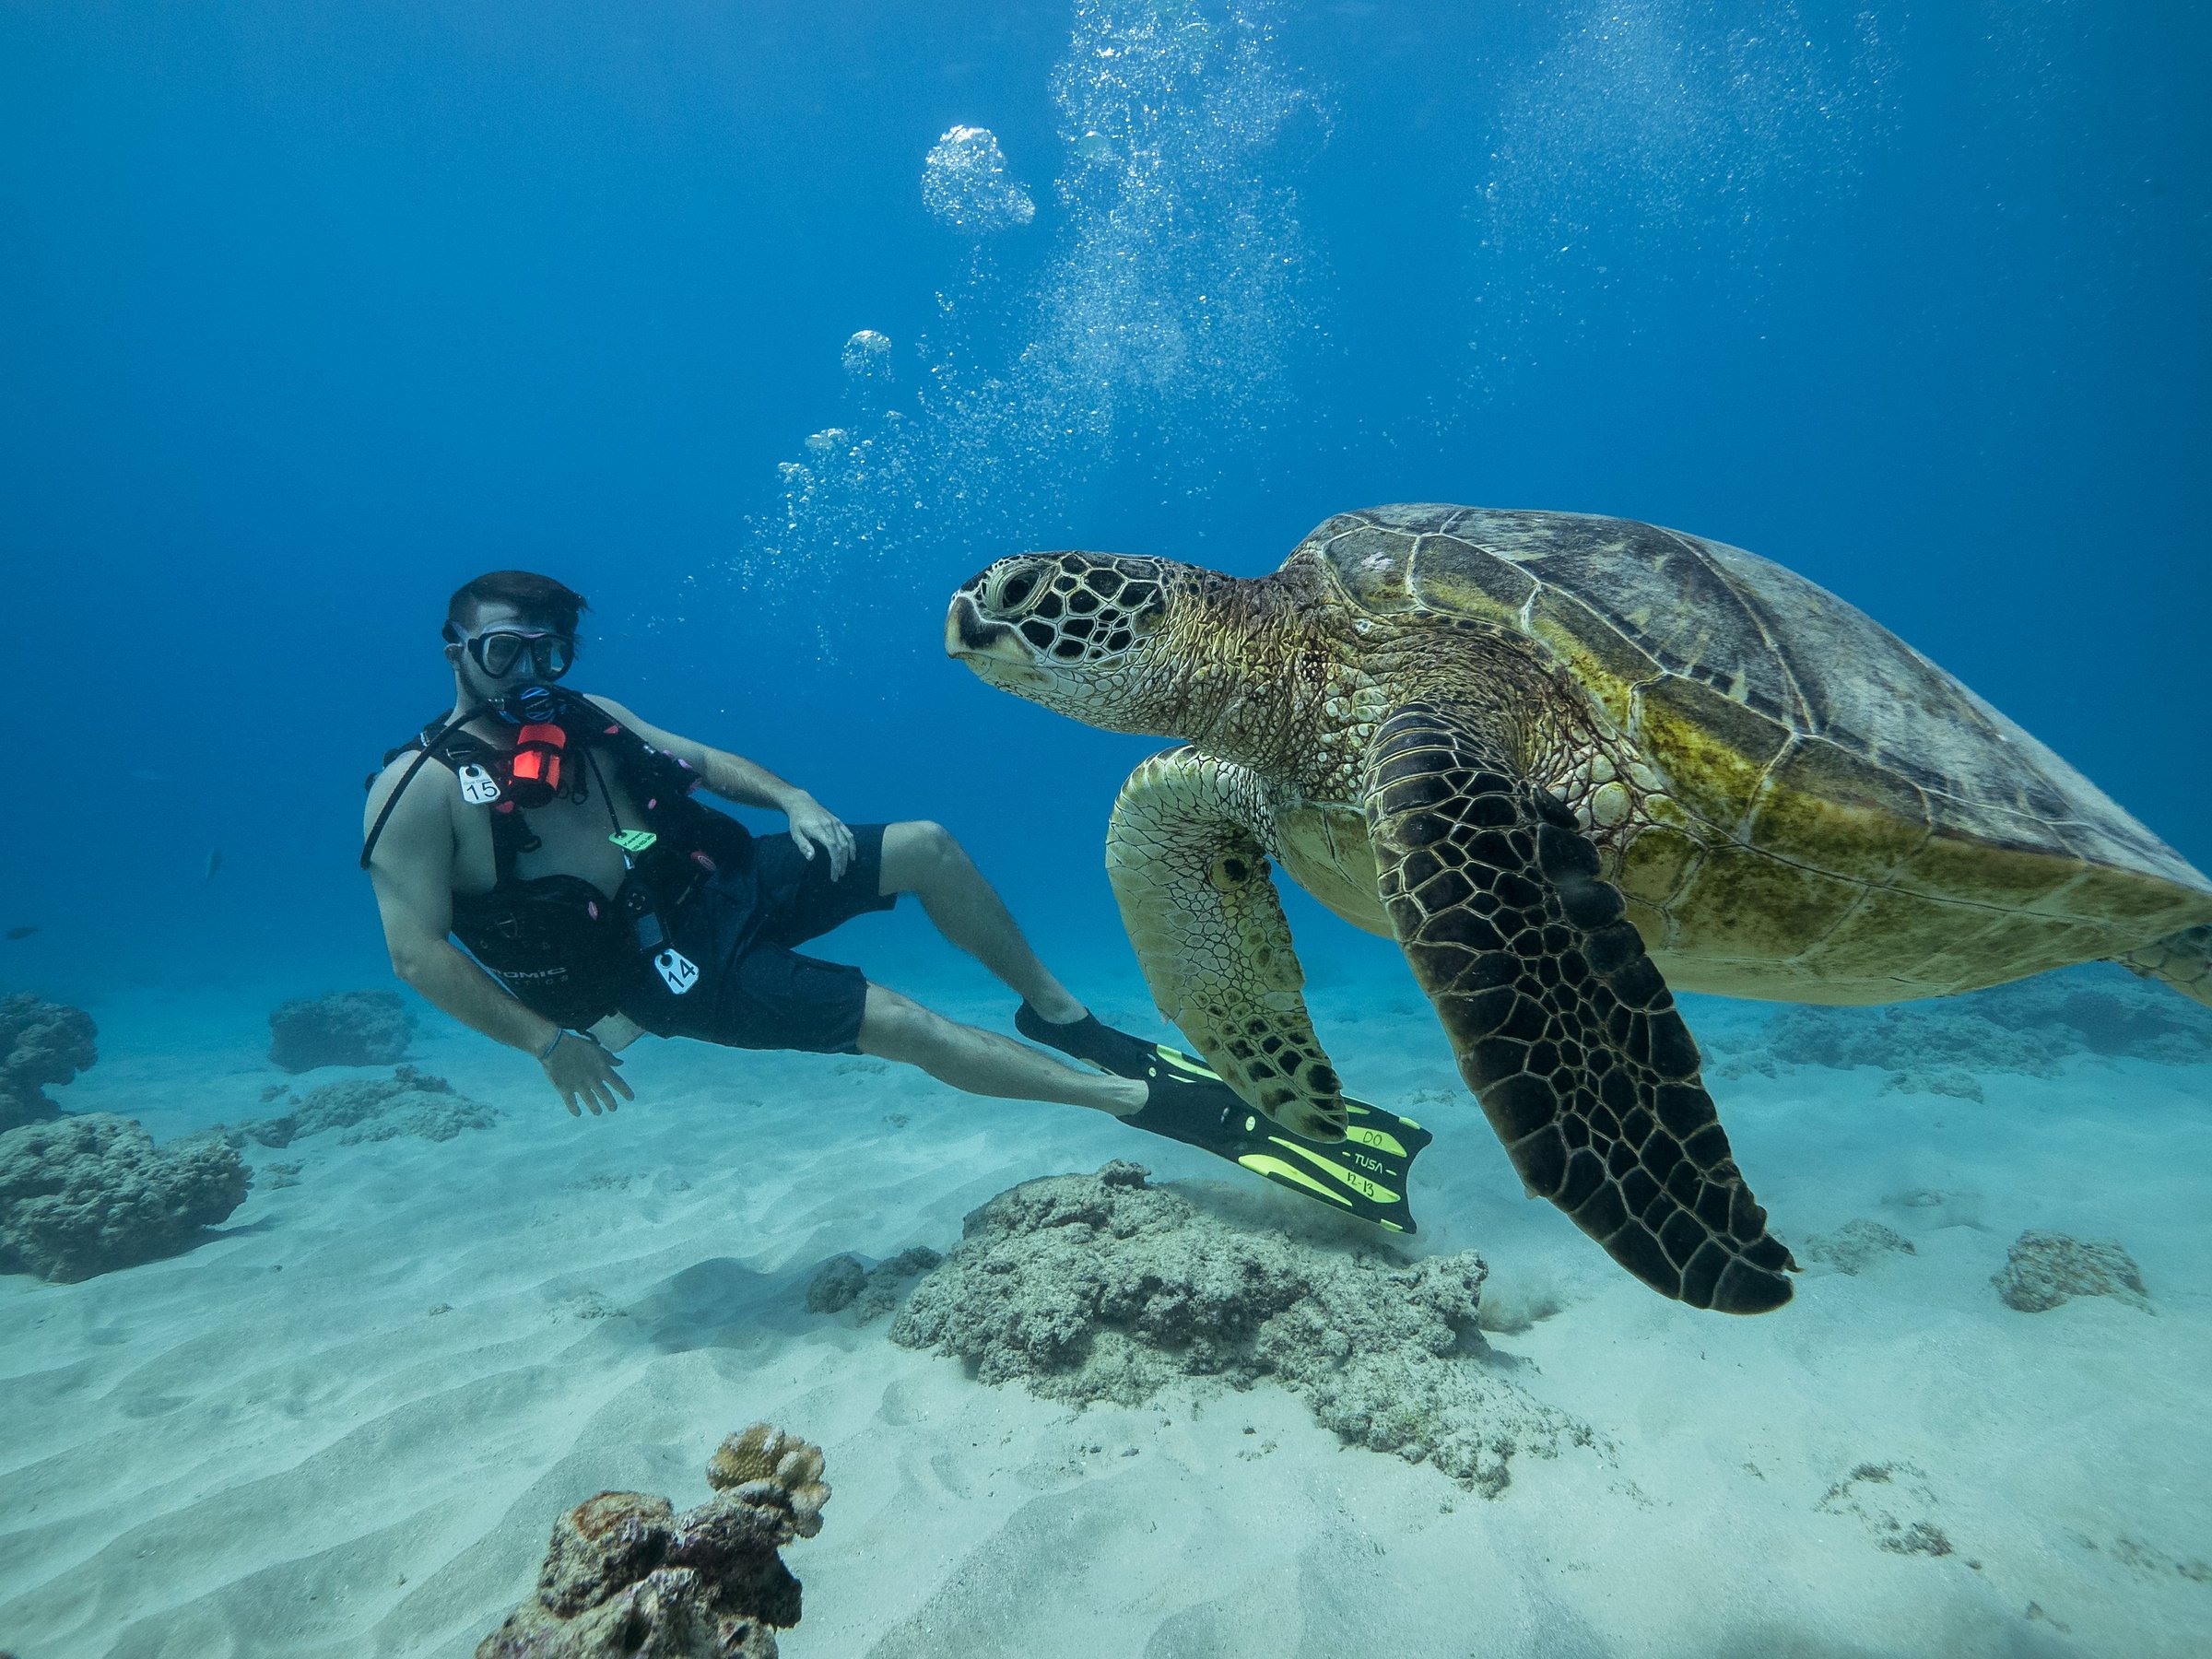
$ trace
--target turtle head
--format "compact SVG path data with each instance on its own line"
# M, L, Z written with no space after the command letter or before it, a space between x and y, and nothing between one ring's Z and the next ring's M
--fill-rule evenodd
M1187 641L1177 643L1204 605L1205 571L1155 558L1062 551L1022 554L1000 559L957 590L946 618L946 649L992 685L1104 729L1163 736L1182 736L1188 719L1186 674L1176 665L1187 656Z

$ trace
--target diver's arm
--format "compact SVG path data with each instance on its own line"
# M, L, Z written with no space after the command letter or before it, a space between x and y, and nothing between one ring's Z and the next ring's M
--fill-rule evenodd
M630 711L610 699L594 695L589 699L653 747L684 760L700 775L705 789L737 804L790 813L794 806L814 802L809 793L779 778L749 759L665 731L642 721Z
M454 830L451 806L452 781L442 770L434 768L407 789L386 823L371 860L371 874L394 972L429 1001L484 1035L535 1054L547 1048L558 1028L517 1001L450 941ZM370 797L371 818L394 782L388 773Z
M417 778L394 808L375 848L370 870L391 960L396 975L435 1006L484 1036L538 1057L572 1115L580 1097L595 1114L615 1105L614 1091L635 1098L610 1068L620 1062L587 1042L571 1039L547 1054L560 1028L527 1007L450 941L455 785L450 774L433 767L431 776ZM397 766L371 792L367 813L371 822L397 781Z
M794 844L810 860L818 849L830 854L833 878L841 878L852 856L854 845L850 830L806 791L783 781L745 758L709 747L651 725L614 700L595 696L589 699L650 745L687 762L700 777L708 791L739 804L781 811L787 817Z

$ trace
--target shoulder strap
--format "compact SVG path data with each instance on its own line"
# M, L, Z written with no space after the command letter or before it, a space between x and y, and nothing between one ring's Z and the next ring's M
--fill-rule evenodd
M365 839L359 860L359 868L369 869L373 852L398 802L426 765L434 758L439 758L465 735L462 730L468 723L491 712L490 705L482 705L448 719L433 730L427 726L413 743L388 753L386 765L419 743L420 752L385 801Z

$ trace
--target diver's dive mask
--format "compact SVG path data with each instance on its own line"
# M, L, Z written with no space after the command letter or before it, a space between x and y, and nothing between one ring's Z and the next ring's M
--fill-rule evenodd
M469 655L488 676L501 680L514 673L526 656L535 679L550 683L565 675L573 661L574 641L551 631L496 627L461 641Z

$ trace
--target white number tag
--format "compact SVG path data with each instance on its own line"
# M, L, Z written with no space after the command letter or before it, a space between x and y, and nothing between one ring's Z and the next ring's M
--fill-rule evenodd
M472 763L462 766L457 772L465 800L473 805L485 805L497 801L500 794L500 788L483 766Z
M675 948L666 948L654 957L653 965L673 994L681 995L693 986L699 976L699 968Z

